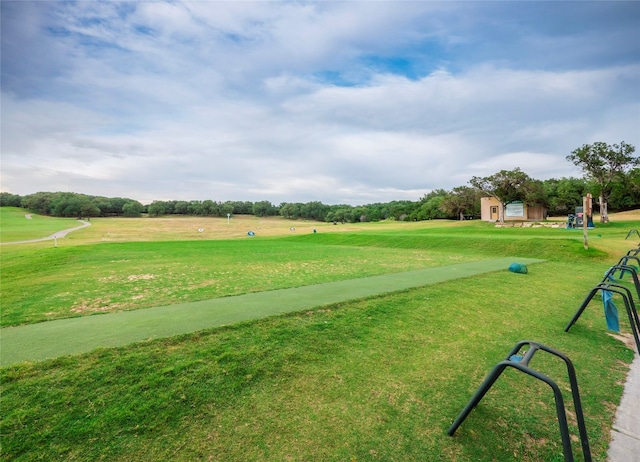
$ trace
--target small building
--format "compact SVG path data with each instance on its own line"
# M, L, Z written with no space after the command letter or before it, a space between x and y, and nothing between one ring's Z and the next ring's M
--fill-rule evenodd
M505 205L504 217L504 221L538 221L546 219L547 215L546 207L541 205L529 206L520 201L515 201ZM495 197L490 196L481 198L481 221L495 222L499 221L500 215L500 203Z

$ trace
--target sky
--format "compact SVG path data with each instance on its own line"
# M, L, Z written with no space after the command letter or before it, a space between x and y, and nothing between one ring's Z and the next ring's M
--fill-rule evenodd
M536 180L584 176L566 157L575 149L599 140L611 144L624 141L640 148L640 1L612 1L388 1L311 2L299 1L159 1L137 2L93 1L1 1L1 129L0 190L22 195L43 191L66 191L99 196L132 198L146 204L156 200L267 201L358 205L399 200L417 201L432 190L468 186L471 178L519 168Z

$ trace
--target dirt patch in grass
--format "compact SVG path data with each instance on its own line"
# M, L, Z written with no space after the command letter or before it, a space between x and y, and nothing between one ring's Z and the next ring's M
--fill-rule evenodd
M91 305L84 303L75 306L70 309L71 312L75 314L97 313L112 312L119 307L116 305L101 305L99 306Z
M608 335L623 343L632 350L635 349L635 341L632 334L630 333L616 333L608 332Z
M143 274L137 275L133 274L135 275L130 275L126 278L130 281L143 280L147 280L154 279L156 275L150 274Z

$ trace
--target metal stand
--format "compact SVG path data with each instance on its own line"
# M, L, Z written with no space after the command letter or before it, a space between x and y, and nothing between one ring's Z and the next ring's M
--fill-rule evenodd
M640 302L640 283L637 268L627 264L629 259L635 259L640 267L640 258L633 256L623 256L617 265L612 266L606 273L601 283L614 282L621 282L626 272L630 272L636 291L637 297L636 301ZM616 271L620 271L620 275L616 280L615 275Z
M640 246L636 249L630 249L627 253L626 255L629 256L635 256L639 254L640 254Z
M629 238L634 232L640 237L640 232L636 229L631 229L628 233L626 237L625 236L625 240Z
M628 259L632 259L636 261L636 263L640 264L640 257L634 255L630 255L630 253L628 253L633 251L629 251L626 255L621 258L618 263L620 265L628 265ZM634 249L633 252L638 253L639 250L640 252L640 248L638 249Z
M582 304L564 330L567 332L578 319L598 291L605 290L618 294L622 296L629 321L636 345L638 351L640 351L640 319L630 290L626 287L616 283L615 274L618 270L620 274L618 281L623 277L626 272L630 272L636 291L637 299L640 304L640 281L638 275L638 270L633 266L627 264L630 259L635 259L640 265L640 258L628 254L620 259L619 264L612 266L606 273L601 283L592 289Z
M589 303L598 291L605 290L621 295L624 301L625 307L629 320L636 345L640 352L640 320L630 290L626 287L618 284L602 283L593 288L571 320L563 330L567 333L586 308ZM634 279L636 284L636 288L640 287L638 283L638 277L634 267L622 266L625 271L633 271Z
M507 358L496 365L448 430L448 434L452 436L468 415L481 400L507 367L514 368L548 384L553 391L555 400L557 417L562 440L564 457L566 462L574 462L563 397L557 384L547 376L529 367L529 363L537 351L544 351L560 358L566 363L579 431L583 454L585 462L591 462L591 456L575 371L573 365L567 356L560 352L536 342L528 341L521 341L512 349ZM526 345L530 346L528 350L523 356L516 354Z

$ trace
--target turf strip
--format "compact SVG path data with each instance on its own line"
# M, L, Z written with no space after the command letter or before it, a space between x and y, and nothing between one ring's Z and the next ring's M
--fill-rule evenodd
M65 355L85 353L101 347L115 347L155 338L162 338L285 313L312 309L325 305L378 295L501 270L507 271L508 266L514 262L530 264L544 261L539 259L507 257L397 273L298 287L253 293L188 303L113 313L71 318L0 329L0 366L6 366L24 361L37 361Z

